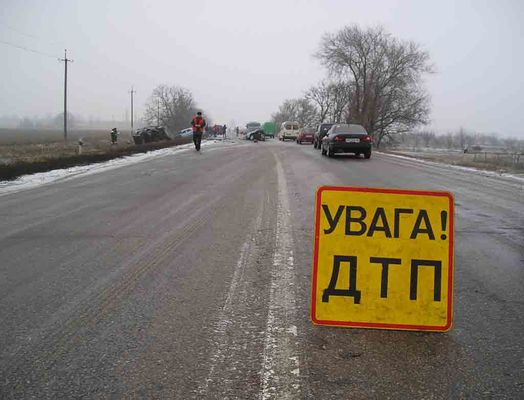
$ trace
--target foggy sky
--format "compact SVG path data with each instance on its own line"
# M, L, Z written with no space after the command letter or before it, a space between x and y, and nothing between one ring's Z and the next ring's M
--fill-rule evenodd
M426 80L432 99L432 127L441 132L456 131L460 127L476 131L524 138L524 1L494 1L421 1L381 0L369 1L213 0L186 1L74 0L0 0L0 40L48 54L25 51L0 42L1 64L0 115L30 116L60 113L63 106L63 64L57 61L66 47L73 61L69 69L69 110L75 115L122 119L129 106L129 90L133 84L136 90L135 105L139 116L153 88L159 84L178 85L191 90L201 109L218 123L261 121L268 120L285 98L298 97L327 74L312 54L317 50L322 34L356 23L363 27L382 25L396 37L417 42L429 51L437 72Z

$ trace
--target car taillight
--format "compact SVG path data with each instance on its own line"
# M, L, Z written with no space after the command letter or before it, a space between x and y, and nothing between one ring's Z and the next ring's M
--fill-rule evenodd
M372 137L368 135L364 136L360 139L361 142L365 142L370 143L372 142Z
M346 139L342 136L336 136L334 139L334 141L340 142L338 141L343 141Z

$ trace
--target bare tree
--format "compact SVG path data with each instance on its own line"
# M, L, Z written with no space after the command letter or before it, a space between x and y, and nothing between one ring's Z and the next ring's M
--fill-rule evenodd
M460 147L460 149L464 150L465 149L468 142L468 135L463 127L460 127L459 131L455 135L457 140Z
M282 105L279 106L279 110L272 115L272 120L278 128L283 121L297 121L302 126L314 126L318 120L316 108L310 100L306 98L300 98L298 99L289 99L284 101Z
M331 111L333 100L332 98L333 92L331 89L331 82L323 81L316 86L311 87L305 94L305 98L311 101L317 108L318 123L322 123L326 121Z
M329 122L337 123L341 123L345 119L345 115L349 106L354 88L352 82L339 81L331 83L330 88L331 93L332 91L331 101L331 105L329 117Z
M435 133L431 131L422 131L418 133L424 144L425 147L429 147L430 143L435 139Z
M306 93L305 97L313 103L317 109L317 123L332 122L341 122L343 118L344 113L348 106L351 95L351 84L343 81L322 81L320 84L309 89Z
M444 139L445 144L446 148L450 149L453 148L453 137L452 133L449 133L449 132L445 134Z
M429 97L422 83L422 74L432 72L428 53L420 48L416 43L401 41L393 37L382 28L362 29L357 26L348 26L334 34L328 34L323 37L320 48L316 55L329 70L330 74L346 81L350 84L350 99L346 112L346 122L362 124L375 138L378 147L385 136L410 131L414 126L428 123L429 109Z
M176 86L160 85L154 89L146 107L144 118L150 125L156 125L158 121L161 125L166 127L168 131L175 132L181 129L188 127L192 116L196 111L196 105L191 92L184 88Z

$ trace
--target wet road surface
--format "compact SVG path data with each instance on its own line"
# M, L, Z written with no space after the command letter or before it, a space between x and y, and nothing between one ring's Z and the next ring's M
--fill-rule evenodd
M500 179L375 153L370 161L347 156L330 159L308 145L271 141L256 143L239 142L225 146L204 148L202 155L191 150L100 173L0 196L0 398L130 398L289 399L522 398L524 394L524 188L520 181ZM319 185L341 185L452 191L456 200L454 328L449 333L426 333L316 327L309 320L315 190Z

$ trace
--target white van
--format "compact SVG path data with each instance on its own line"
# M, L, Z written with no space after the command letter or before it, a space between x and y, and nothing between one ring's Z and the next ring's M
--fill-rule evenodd
M298 136L299 132L299 123L294 121L286 121L281 124L281 127L278 135L279 139L279 140L284 141L287 139L296 140Z

